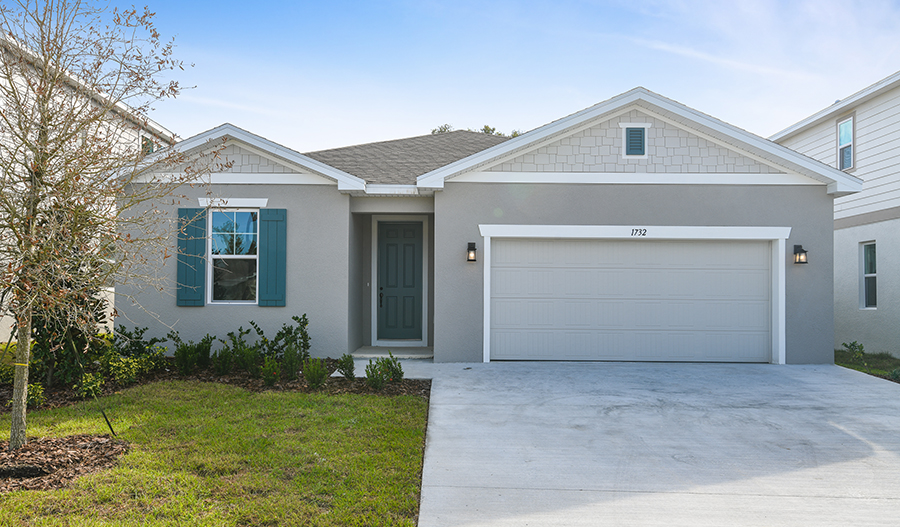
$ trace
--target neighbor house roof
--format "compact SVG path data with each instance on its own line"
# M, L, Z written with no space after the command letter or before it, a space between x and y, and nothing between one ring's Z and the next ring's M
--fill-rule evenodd
M842 100L838 100L834 104L799 122L773 135L768 139L778 142L825 120L836 117L855 106L900 86L900 71L890 76L877 82Z
M338 148L305 153L307 157L363 179L368 183L384 184L415 185L417 177L506 141L507 137L489 135L482 133L462 130Z

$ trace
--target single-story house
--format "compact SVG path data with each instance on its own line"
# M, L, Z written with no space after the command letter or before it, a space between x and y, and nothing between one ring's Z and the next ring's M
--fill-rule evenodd
M782 363L832 363L832 217L835 198L861 190L860 179L642 88L635 89L511 139L460 131L302 154L226 123L175 146L188 152L224 142L223 156L234 165L211 175L211 188L184 189L185 198L168 211L183 218L179 258L170 258L163 272L179 283L176 295L144 294L140 303L159 320L132 306L117 304L123 324L177 329L183 338L196 340L206 333L222 336L251 320L273 331L297 314L308 314L314 355L335 357L369 346L396 350L405 346L432 348L435 362L519 360L712 361Z
M836 199L834 210L834 261L835 349L853 341L863 344L867 352L888 352L900 357L900 303L894 302L900 292L900 154L900 71L828 107L772 136L772 140L863 180L863 191Z

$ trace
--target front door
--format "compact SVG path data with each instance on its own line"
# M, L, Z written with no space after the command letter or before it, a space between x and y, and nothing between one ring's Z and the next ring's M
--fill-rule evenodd
M376 294L377 318L377 339L382 340L422 340L423 286L423 224L419 222L378 222L378 281Z

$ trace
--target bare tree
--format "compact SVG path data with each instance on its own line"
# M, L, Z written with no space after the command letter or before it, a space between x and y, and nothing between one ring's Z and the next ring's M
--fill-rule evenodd
M20 0L0 5L0 248L2 307L16 317L17 331L10 451L25 445L27 386L34 311L52 311L73 326L87 326L81 301L103 285L144 280L158 285L146 266L170 245L166 241L173 227L154 204L173 197L179 185L193 183L200 175L197 160L190 160L171 149L159 149L173 140L147 119L153 103L179 94L180 85L168 76L183 67L173 56L172 41L163 41L153 24L153 12L131 9L119 10L88 0ZM163 177L149 177L147 173L167 174Z

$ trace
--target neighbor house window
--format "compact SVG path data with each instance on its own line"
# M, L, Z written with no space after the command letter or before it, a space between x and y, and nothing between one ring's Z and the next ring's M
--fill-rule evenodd
M619 125L623 131L623 147L622 154L624 158L645 158L647 155L647 130L651 125L648 123L620 123Z
M854 167L854 139L855 135L854 130L854 118L850 117L838 123L838 165L840 170L847 170Z
M876 243L862 243L861 250L862 269L861 282L861 303L863 308L875 308L877 305L877 279L876 256Z
M259 210L211 210L209 217L210 226L209 233L211 296L211 302L256 302L257 298L258 238Z

